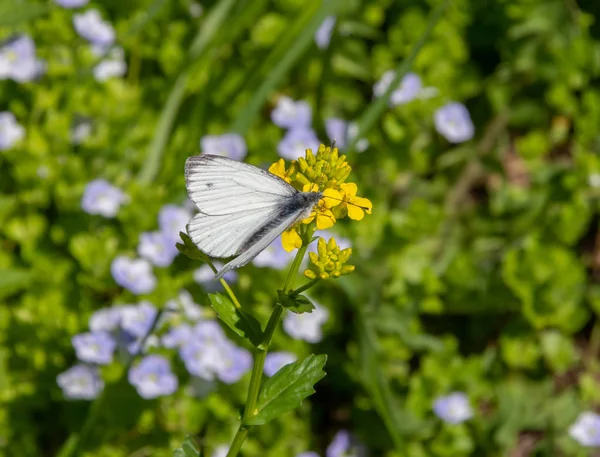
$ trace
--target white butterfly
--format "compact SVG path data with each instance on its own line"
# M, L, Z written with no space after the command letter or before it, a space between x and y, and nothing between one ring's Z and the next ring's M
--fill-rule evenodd
M284 231L292 225L309 216L313 208L323 196L322 192L301 192L277 176L257 167L220 156L203 154L187 158L185 169L186 187L190 198L200 210L187 225L188 234L198 248L211 257L224 257L237 256L223 267L216 277L218 279L231 270L245 265L266 248Z

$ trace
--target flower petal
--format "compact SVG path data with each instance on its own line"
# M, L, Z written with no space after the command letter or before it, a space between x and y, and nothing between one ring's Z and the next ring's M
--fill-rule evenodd
M327 229L333 227L333 226L335 222L335 217L334 217L332 212L331 211L327 211L317 215L316 220L317 229L322 230Z
M290 252L302 246L302 241L300 237L295 228L291 228L283 232L281 237L282 243L283 248L288 252Z
M334 206L338 205L342 202L343 198L342 194L338 191L331 188L327 188L323 193L323 197L322 199L326 208L331 208Z
M355 206L351 204L348 204L347 207L348 215L351 219L356 220L362 220L364 217L364 213L363 209L358 206Z
M371 201L365 198L359 197L353 197L350 202L351 204L356 205L362 208L367 214L371 214L372 206L372 205Z
M346 200L350 199L356 195L358 189L356 184L354 183L341 183L340 186L346 195Z

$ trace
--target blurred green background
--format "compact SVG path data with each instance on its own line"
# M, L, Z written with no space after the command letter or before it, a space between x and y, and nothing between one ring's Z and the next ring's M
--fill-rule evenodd
M246 397L249 373L232 385L216 380L199 390L174 349L151 349L167 358L180 383L175 393L143 400L128 380L120 357L99 368L105 386L102 403L67 398L56 377L78 362L71 338L88 330L90 315L101 308L147 300L160 310L184 288L211 319L207 283L197 279L198 262L179 255L170 266L153 268L157 286L138 296L116 282L110 266L117 256L136 256L141 233L157 230L159 212L166 204L187 205L183 166L188 156L200 153L200 140L208 135L239 133L247 146L246 162L261 166L275 162L286 131L271 120L282 97L307 101L313 114L310 124L320 142L330 144L326 122L332 118L356 122L361 147L336 137L341 153L346 153L361 195L373 201L373 213L360 222L339 222L332 230L352 246L353 275L318 285L310 296L329 311L320 336L309 343L278 328L272 347L303 357L313 352L328 354L326 376L301 408L251 432L242 455L292 457L311 450L324 457L342 457L327 447L340 430L349 431L370 456L402 457L449 456L594 456L573 427L581 413L600 409L600 234L600 3L594 0L332 0L321 3L315 0L93 0L69 9L66 1L0 0L0 111L12 114L0 119L0 456L68 456L65 450L92 413L95 423L85 432L84 455L91 457L170 456L188 434L206 457L231 441ZM231 287L265 324L286 270L250 265L239 270ZM101 177L126 195L114 218L91 213L81 206L87 184ZM450 102L464 103L474 126L472 137L452 143L436 124L436 112ZM374 87L390 69L399 82L409 70L420 78L421 87L400 104L374 94ZM435 400L452 392L464 392L472 410L467 420L450 423L433 410ZM116 34L100 53L92 45L108 32L89 23L77 31L75 16L95 9ZM35 43L35 69L22 73L26 58L10 47L23 36ZM591 441L600 446L600 423L586 429ZM336 17L329 32L320 25ZM245 347L232 332L226 338Z

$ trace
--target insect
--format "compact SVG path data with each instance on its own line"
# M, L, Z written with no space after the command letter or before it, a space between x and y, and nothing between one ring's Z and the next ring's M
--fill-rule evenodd
M217 280L227 272L245 265L271 244L279 235L292 225L309 216L313 208L323 196L323 192L300 192L281 178L257 167L220 156L203 154L187 158L185 169L186 186L189 197L200 210L187 225L187 232L194 243L206 254L212 257L222 258L236 256L221 269L216 276Z

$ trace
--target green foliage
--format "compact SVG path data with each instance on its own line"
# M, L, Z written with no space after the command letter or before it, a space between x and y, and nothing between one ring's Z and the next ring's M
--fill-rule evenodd
M231 300L222 294L210 294L209 297L212 307L216 312L219 318L232 330L241 337L247 339L257 347L262 341L263 335L260 324L253 316L245 312L241 309L235 306Z

